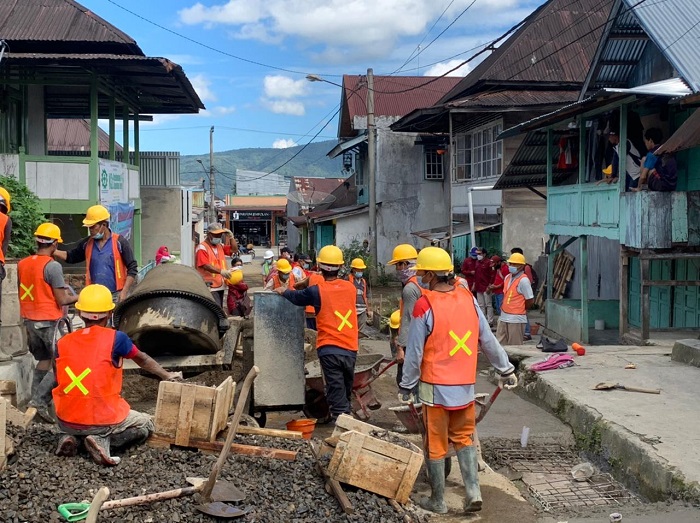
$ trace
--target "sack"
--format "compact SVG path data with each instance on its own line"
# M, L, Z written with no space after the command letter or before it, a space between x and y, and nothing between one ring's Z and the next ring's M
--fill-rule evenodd
M564 340L560 339L555 342L543 336L537 346L542 352L549 353L555 353L566 352L568 351L568 347Z
M572 356L567 354L552 354L544 360L531 364L527 369L534 372L538 372L570 367L576 365Z
M242 300L237 304L237 308L241 317L248 317L252 311L252 303L249 297L246 293Z

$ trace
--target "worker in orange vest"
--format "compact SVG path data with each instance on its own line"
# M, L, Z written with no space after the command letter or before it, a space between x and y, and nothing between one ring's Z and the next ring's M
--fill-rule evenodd
M295 282L296 280L294 275L292 266L288 260L284 258L280 258L276 263L276 270L271 275L268 281L265 285L264 290L274 290L278 288L290 289L294 289Z
M138 265L130 245L127 239L111 231L109 227L110 213L103 205L96 205L89 207L82 224L88 228L89 236L81 241L75 248L69 251L56 250L54 256L57 260L72 264L86 262L86 285L95 284L100 284L105 286L112 292L115 302L124 300L128 295L130 289L135 283L138 270Z
M474 394L479 347L501 376L500 381L505 388L515 388L517 379L507 354L497 341L471 292L460 285L451 285L452 260L447 252L437 247L426 247L419 253L416 264L417 276L422 285L428 288L415 304L398 398L404 403L414 402L412 390L418 386L418 399L423 405L423 419L426 426L429 480L431 485L431 497L420 500L420 505L427 510L442 514L448 512L444 501L445 465L449 442L455 447L466 491L464 507L466 512L481 511L482 501L478 477L478 460L477 449L473 438L476 424Z
M527 311L532 305L534 301L534 295L529 278L525 274L526 260L523 254L513 253L507 261L509 273L504 279L503 290L504 295L497 327L496 335L500 343L506 345L523 345L527 320Z
M6 274L4 266L6 257L8 252L12 229L12 221L9 215L11 208L11 198L9 193L4 187L0 187L0 309L1 311L2 282L5 278ZM2 323L0 316L0 326Z
M330 411L329 421L334 422L340 414L351 414L351 397L356 357L358 349L358 332L356 308L356 291L354 285L347 281L338 278L339 271L344 262L342 252L338 247L330 245L322 248L319 252L317 261L323 279L302 290L286 290L280 287L274 291L281 295L292 303L299 306L313 306L316 312L317 336L316 347L326 386L325 392Z
M227 232L219 223L210 223L207 229L207 234L205 240L197 246L195 251L196 259L195 264L198 271L207 285L214 299L219 305L223 307L224 292L226 288L226 280L230 279L231 273L226 266L226 247L223 236Z
M111 447L125 447L134 443L145 441L155 427L149 415L131 410L129 404L121 397L122 381L122 362L124 358L133 360L139 367L163 380L178 381L182 379L182 372L169 372L164 369L148 355L138 350L126 333L107 328L114 305L109 289L101 285L93 284L86 287L81 291L76 306L85 324L85 328L66 335L58 341L55 365L57 385L53 390L53 396L60 435L56 455L69 457L77 454L78 438L83 438L86 449L96 463L108 466L117 465L122 459L111 455Z
M19 261L17 268L18 272L18 286L20 314L26 328L28 349L37 362L32 379L30 405L36 408L39 416L46 421L53 423L54 419L50 411L51 391L55 384L55 378L52 369L52 363L54 356L54 340L57 335L57 323L64 315L62 307L75 303L78 297L71 292L65 282L61 265L51 257L57 248L57 244L63 242L59 227L52 223L41 223L34 233L36 244L36 253Z
M402 293L399 306L401 319L398 338L396 344L397 353L395 358L398 364L397 372L401 372L401 365L403 364L412 310L417 300L421 295L421 288L415 276L416 271L415 266L418 254L415 248L409 244L400 244L395 247L393 251L392 258L387 264L395 266L397 276L402 285Z

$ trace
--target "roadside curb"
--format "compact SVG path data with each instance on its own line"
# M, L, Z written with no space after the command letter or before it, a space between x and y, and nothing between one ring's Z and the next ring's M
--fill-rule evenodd
M520 393L539 406L551 412L572 428L578 447L607 463L615 477L651 501L663 501L670 498L696 502L700 501L700 486L695 482L688 482L683 474L660 457L652 445L643 441L638 435L611 420L604 419L602 415L565 391L547 380L545 375L525 371L520 374L522 386Z

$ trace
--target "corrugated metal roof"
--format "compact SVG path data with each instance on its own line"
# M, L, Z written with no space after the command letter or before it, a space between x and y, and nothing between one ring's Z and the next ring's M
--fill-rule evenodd
M230 199L230 204L221 208L224 210L285 210L287 203L287 196L232 196Z
M493 189L505 189L527 187L541 187L547 185L547 133L543 131L535 131L527 134L525 138L501 176L495 184ZM558 144L561 138L568 135L575 135L578 141L578 133L566 130L554 130L552 134L552 143L549 148L550 152L554 157L558 152ZM572 173L577 171L578 167L568 170L559 169L554 162L553 169L553 179L556 184L561 181Z
M421 76L374 76L374 86L375 116L401 117L418 108L432 106L462 79L458 77L442 77L438 78ZM352 128L352 122L355 116L366 116L367 112L366 105L367 87L366 76L344 75L342 100L343 110L341 117L341 137L353 136L357 130Z
M362 143L368 140L368 133L364 132L359 135L355 137L348 140L343 141L334 146L326 155L330 158L335 158L346 151L352 149Z
M681 124L681 125L669 139L659 147L655 153L657 156L665 153L672 153L691 148L700 146L700 110L696 109L686 121Z
M292 182L294 189L305 196L310 196L313 192L318 192L330 194L342 184L345 182L345 178L326 178L304 177L293 177Z
M14 52L28 52L45 51L50 48L55 52L80 52L79 44L92 43L91 50L96 51L96 47L107 53L144 54L133 39L105 20L76 2L69 0L3 0L0 4L0 34ZM45 45L50 41L50 46Z
M441 99L440 104L461 97L480 83L489 82L520 82L564 84L580 84L585 79L614 0L550 0L529 16L522 26L481 63L453 89Z
M700 92L700 2L696 0L678 0L648 1L641 3L636 0L624 0L624 4L633 11L643 29L654 41L661 51L695 92Z
M578 97L579 89L566 91L513 90L477 93L475 95L453 101L445 105L448 108L490 107L505 108L523 106L528 107L542 105L559 105L575 101Z
M90 122L82 119L47 119L47 145L48 151L90 151ZM109 135L99 127L98 132L99 151L109 151ZM115 142L115 151L123 151L122 146Z

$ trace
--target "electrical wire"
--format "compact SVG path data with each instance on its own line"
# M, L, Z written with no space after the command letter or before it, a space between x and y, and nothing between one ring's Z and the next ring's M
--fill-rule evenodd
M216 125L217 130L228 130L238 132L246 132L264 134L288 136L306 137L308 134L295 133L272 131L244 128L231 127L227 126ZM146 128L148 129L141 128L139 132L151 131L165 131L188 130L210 128L210 125L200 125L196 126L189 126L165 128ZM322 135L323 138L336 138L336 136L326 135Z

